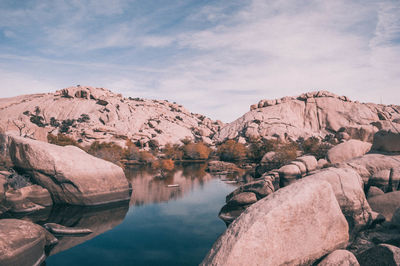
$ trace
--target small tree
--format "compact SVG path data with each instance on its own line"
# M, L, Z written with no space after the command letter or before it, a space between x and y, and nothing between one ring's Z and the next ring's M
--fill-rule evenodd
M13 120L12 123L16 126L19 131L19 136L23 136L23 129L27 128L26 127L26 125L23 121L21 117L19 117L18 120Z
M160 170L161 176L165 177L167 173L173 170L175 166L174 163L174 161L170 159L162 159L160 163Z
M246 156L246 152L247 154L246 148L244 145L233 140L227 140L227 141L219 146L217 150L217 154L220 158L220 160L225 161L233 162L243 160Z
M196 160L204 160L208 159L211 149L208 147L202 142L198 142L200 143L191 143L184 145L183 150L184 150L184 154L186 158Z

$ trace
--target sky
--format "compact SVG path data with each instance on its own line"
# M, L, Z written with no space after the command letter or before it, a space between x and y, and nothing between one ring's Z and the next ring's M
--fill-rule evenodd
M28 0L0 0L0 97L9 97L24 94L48 92L75 85L103 87L126 96L175 101L185 106L188 110L227 122L233 121L249 110L249 106L261 100L297 95L307 91L326 90L360 101L400 105L400 0L377 1L363 0L276 1L262 0Z

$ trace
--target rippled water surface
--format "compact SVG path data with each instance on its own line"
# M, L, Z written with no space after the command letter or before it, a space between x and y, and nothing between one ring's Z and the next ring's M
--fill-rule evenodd
M218 178L205 173L203 165L193 165L180 169L164 179L154 178L155 174L148 171L132 170L126 173L133 186L133 193L129 205L114 206L103 209L92 209L72 208L68 211L64 209L53 214L53 220L65 225L88 227L95 231L91 236L62 238L59 244L51 251L51 255L46 261L46 265L195 265L199 264L220 234L226 229L225 225L217 216L220 209L224 205L225 196L236 188L232 185L225 183ZM179 184L179 187L167 188L167 184Z

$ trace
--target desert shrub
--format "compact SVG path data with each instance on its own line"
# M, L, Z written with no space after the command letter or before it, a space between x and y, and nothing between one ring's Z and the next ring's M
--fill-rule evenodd
M225 161L231 162L243 160L246 156L247 151L245 146L244 145L233 140L228 140L222 144L218 146L217 150L217 154L220 158L220 160Z
M59 127L60 125L61 124L57 121L58 120L53 117L51 117L50 120L50 125L53 127Z
M139 150L135 143L128 139L126 142L126 149L125 149L123 157L126 159L131 160L139 160Z
M162 159L160 163L160 167L161 171L172 171L174 169L175 165L174 166L174 161L170 159Z
M182 146L178 145L180 144L175 144L173 145L169 143L167 143L164 147L162 151L164 153L166 158L174 160L182 160L184 154Z
M118 164L123 157L125 153L125 150L120 146L114 143L101 143L97 141L96 141L91 144L87 150L88 153L96 157L109 161L113 163Z
M329 149L330 149L332 145L330 143L326 142L321 142L319 138L315 137L311 137L305 140L301 139L298 140L298 141L300 149L302 150L304 154L309 154L314 156L318 159L325 158Z
M75 123L75 119L65 119L67 120L63 120L59 129L60 131L60 133L68 133L71 126L73 126Z
M88 114L81 114L81 117L77 119L77 122L81 123L90 121L90 118Z
M184 145L183 149L184 153L184 157L188 159L199 160L204 160L208 159L210 152L211 151L209 147L204 144L203 142L198 142L200 143L191 143Z
M279 143L277 140L273 140L261 139L263 140L257 139L251 139L249 140L250 144L248 147L247 154L247 158L252 161L258 163L260 162L264 155L268 152L277 150Z
M280 144L279 148L275 151L276 153L274 160L275 165L274 168L278 168L286 164L287 164L293 160L296 159L298 150L299 150L299 145L295 142L286 142L288 143L284 143Z
M154 155L151 153L147 151L140 151L139 154L139 158L137 159L141 162L149 164L153 163L156 159Z
M72 145L80 148L83 149L76 140L66 135L60 133L57 135L49 134L47 135L47 139L49 143L57 145L62 146Z
M33 123L40 127L44 127L47 125L44 122L44 118L42 116L36 115L31 115L30 120Z
M192 140L190 138L186 137L186 138L179 140L185 145L186 145L192 142ZM193 131L193 128L192 129Z

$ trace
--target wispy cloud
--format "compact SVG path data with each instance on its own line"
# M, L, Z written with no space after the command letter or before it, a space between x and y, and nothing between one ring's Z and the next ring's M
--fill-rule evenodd
M400 69L398 65L400 58L400 1L343 1L322 1L254 0L204 4L197 1L172 1L167 5L163 6L153 1L146 2L122 0L118 1L32 1L18 8L0 4L0 29L5 37L0 40L0 48L4 51L0 57L0 77L18 77L23 80L13 82L14 91L9 93L4 85L0 85L1 93L7 95L30 92L26 85L40 77L49 76L47 84L59 85L85 84L111 88L131 96L168 99L182 103L190 110L206 114L215 119L232 120L248 110L249 105L263 98L272 98L298 94L308 90L326 89L364 101L380 101L381 97L385 103L400 103Z

